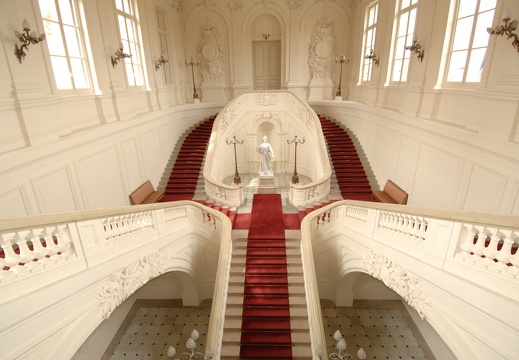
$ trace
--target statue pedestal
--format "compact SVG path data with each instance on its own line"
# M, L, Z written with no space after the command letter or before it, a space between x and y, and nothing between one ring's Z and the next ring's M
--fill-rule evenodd
M261 194L275 194L276 190L274 181L274 177L273 175L271 176L260 176L259 179L258 193Z

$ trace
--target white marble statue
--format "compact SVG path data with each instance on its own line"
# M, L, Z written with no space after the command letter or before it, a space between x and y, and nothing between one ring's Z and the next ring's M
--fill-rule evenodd
M260 161L259 176L273 176L272 161L274 154L272 146L268 143L268 137L265 135L263 138L263 143L259 145L256 149L257 152L260 153Z

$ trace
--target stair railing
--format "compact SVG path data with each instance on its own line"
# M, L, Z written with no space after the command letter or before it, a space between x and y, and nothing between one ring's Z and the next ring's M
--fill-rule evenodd
M3 295L0 301L0 313L3 319L0 329L5 344L10 345L2 350L5 358L25 358L28 352L45 354L50 358L72 358L77 349L101 321L108 318L119 305L147 282L168 271L182 271L193 276L193 282L197 283L196 273L203 270L215 275L211 314L206 341L206 353L211 348L220 353L223 334L224 318L232 248L230 220L220 212L191 201L143 205L7 219L0 219L0 287ZM209 252L219 251L218 261L213 272L207 263L203 269L193 269L194 264L204 262L205 258L200 246L196 252L184 250L191 240L202 239ZM186 291L182 294L184 305L199 305L198 294L194 285L195 292ZM52 330L48 330L48 318L53 319ZM46 344L51 341L55 346L43 345L44 349L38 349L39 344ZM57 342L54 331L63 332ZM20 334L32 331L32 336L26 337ZM82 331L69 331L72 327ZM203 282L212 285L205 277ZM65 308L68 316L62 316Z
M512 358L518 347L511 346L519 334L516 326L519 321L519 250L519 217L510 216L352 201L340 201L314 211L304 218L301 225L301 248L313 354L319 346L326 348L326 335L322 326L320 298L330 298L340 307L340 295L352 290L338 288L335 294L328 292L320 295L316 285L321 281L340 285L344 276L351 272L363 272L378 279L401 296L423 319L431 324L460 359L478 358L478 348L493 348L495 358ZM327 268L338 269L337 273L317 274L314 265L314 245L319 251L319 259L330 262ZM453 310L447 314L441 312L460 306L460 311Z

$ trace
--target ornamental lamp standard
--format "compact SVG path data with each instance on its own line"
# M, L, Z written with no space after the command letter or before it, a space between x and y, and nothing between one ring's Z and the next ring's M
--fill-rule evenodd
M193 60L193 57L191 56L190 62L185 61L185 65L189 67L190 65L191 67L192 72L193 92L193 99L195 103L199 103L200 102L199 97L197 93L194 76L194 66L198 66L201 64L198 62Z
M233 139L229 141L227 137L226 140L227 145L233 144L234 146L235 169L234 183L237 184L237 185L241 183L241 179L238 172L237 163L236 144L243 144L244 141L242 140L240 141L236 139L236 136L233 136Z
M344 63L348 63L349 61L343 54L340 59L337 59L336 57L335 61L336 63L340 63L340 73L338 89L337 90L335 100L342 100L341 90L342 78L342 67Z
M290 144L294 143L295 145L295 153L294 168L294 172L292 178L292 183L295 184L299 183L299 178L297 172L297 145L300 144L304 144L305 140L304 136L302 140L298 139L297 134L296 134L292 140L287 140L287 143Z

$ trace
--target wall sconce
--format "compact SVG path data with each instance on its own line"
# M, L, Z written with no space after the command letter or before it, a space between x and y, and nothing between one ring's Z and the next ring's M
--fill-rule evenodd
M111 56L111 62L114 69L116 65L117 65L119 61L125 58L129 58L133 55L124 53L123 45L121 43L120 46L116 51L115 54L117 56Z
M333 353L329 355L329 360L350 360L354 358L351 355L343 353L347 346L346 342L339 330L334 333L334 338L337 342L336 347L339 353ZM315 353L320 360L324 360L324 352L321 346L317 346ZM366 360L366 353L362 348L358 350L357 355L358 359L362 360Z
M420 52L421 46L421 45L417 40L413 40L413 42L411 46L406 46L405 49L408 50L409 50L417 54L417 58L422 62L424 57L424 50L421 50Z
M513 38L512 44L519 53L519 39L517 35L511 32L517 29L518 25L518 19L512 20L510 13L507 9L503 15L502 22L503 20L504 25L497 25L493 28L487 28L487 32L492 35L499 35L501 36L506 35L508 39Z
M162 65L169 62L169 60L165 59L162 54L156 62L155 60L155 67L156 71L158 71Z
M263 37L266 41L270 36L270 34L263 34Z
M45 39L46 37L45 33L41 34L42 35L37 36L35 31L31 31L29 23L24 19L22 24L23 30L23 34L15 30L15 35L23 44L19 47L15 43L15 54L21 64L24 59L25 59L26 53L25 51L28 51L28 46L31 44L37 44Z
M343 54L340 59L335 58L335 62L339 64L340 62L340 72L338 90L337 88L335 100L342 100L341 90L342 80L342 67L344 63L348 63L349 61Z
M187 340L186 345L188 352L185 352L180 355L179 359L183 360L200 359L206 359L210 360L214 357L215 353L213 348L208 348L207 359L202 352L195 352L196 345L195 341L199 338L199 334L197 330L192 330L191 337ZM176 354L176 349L172 346L170 346L167 351L167 356L172 359Z
M379 60L380 60L374 52L372 48L370 51L370 54L365 56L365 59L368 59L372 61L378 68L379 64Z

